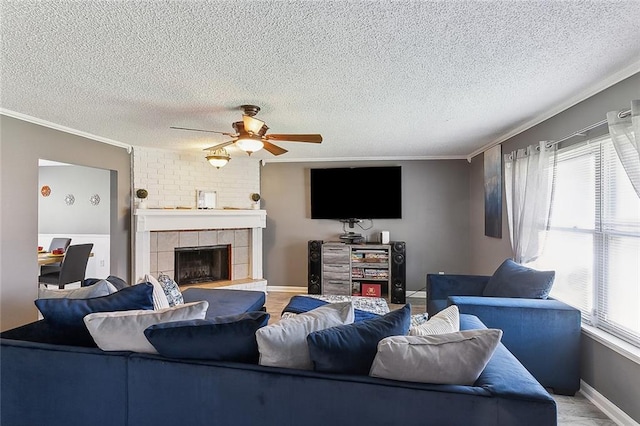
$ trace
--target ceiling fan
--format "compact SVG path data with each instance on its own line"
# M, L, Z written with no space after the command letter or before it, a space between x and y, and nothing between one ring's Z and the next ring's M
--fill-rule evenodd
M242 105L239 107L245 110L241 121L236 121L232 125L236 133L171 126L170 128L174 129L215 133L222 134L233 138L232 140L215 145L204 149L211 151L219 151L227 146L235 143L237 147L246 152L249 156L254 152L264 149L274 155L286 154L287 150L272 143L270 141L321 143L323 137L319 134L267 134L268 127L265 122L253 117L260 111L260 107L253 105Z

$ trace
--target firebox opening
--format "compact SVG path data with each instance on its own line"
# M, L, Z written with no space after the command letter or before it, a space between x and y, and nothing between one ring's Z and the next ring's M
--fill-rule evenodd
M231 245L224 245L175 248L174 255L175 262L174 277L176 282L180 285L215 281L230 280L231 260Z

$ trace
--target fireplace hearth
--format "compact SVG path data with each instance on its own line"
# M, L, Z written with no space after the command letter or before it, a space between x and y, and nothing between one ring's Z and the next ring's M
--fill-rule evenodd
M231 244L227 245L206 246L192 247L182 247L174 249L175 267L175 281L180 285L227 280L231 279Z

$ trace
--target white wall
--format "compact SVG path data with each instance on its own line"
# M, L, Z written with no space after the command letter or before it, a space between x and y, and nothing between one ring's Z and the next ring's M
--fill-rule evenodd
M227 165L219 169L212 166L205 160L205 153L188 153L175 151L136 147L134 151L134 171L133 176L135 189L144 188L149 192L147 203L147 208L178 207L190 207L195 208L195 195L197 190L215 191L217 195L217 201L216 208L230 207L237 208L251 208L250 193L260 193L260 161L240 153L238 157L233 157Z
M54 234L108 234L110 229L111 190L110 185L110 170L73 165L63 165L59 166L39 166L38 209L38 233ZM50 196L43 196L39 189L46 185L51 189ZM70 205L66 205L65 198L69 193L76 200ZM92 204L90 200L96 194L100 199L97 205Z

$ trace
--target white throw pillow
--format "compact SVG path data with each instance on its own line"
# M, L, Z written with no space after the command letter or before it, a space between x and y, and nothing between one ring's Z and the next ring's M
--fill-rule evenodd
M106 296L115 292L118 290L111 283L105 280L101 280L89 286L71 289L50 289L43 286L39 286L38 297L40 299L66 298L71 299L85 299Z
M370 371L370 376L403 381L439 384L473 385L485 367L499 343L502 336L502 330L496 329L478 329L444 334L421 336L394 336L383 339L379 342L376 355Z
M98 347L105 351L129 351L158 354L144 334L144 330L154 324L176 321L200 319L204 319L209 305L207 301L200 301L179 305L174 307L157 310L138 310L92 313L85 316L83 320L86 326Z
M259 365L310 370L314 369L310 357L306 338L309 333L340 325L351 324L354 320L353 302L343 302L324 305L307 312L299 314L292 318L282 319L274 324L263 327L256 331L256 338L260 354Z
M145 282L149 282L153 284L153 297L154 309L157 310L166 308L170 307L169 303L163 288L156 278L149 274L145 274L145 278L141 280L137 283Z
M459 308L455 305L451 305L436 314L427 321L419 325L410 327L408 335L413 336L423 336L456 332L460 330L459 323Z

